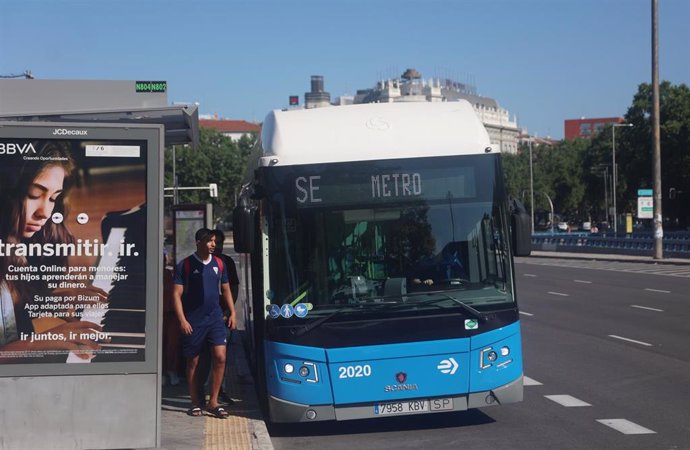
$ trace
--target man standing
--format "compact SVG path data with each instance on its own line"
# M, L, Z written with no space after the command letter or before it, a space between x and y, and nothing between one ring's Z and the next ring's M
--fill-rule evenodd
M225 270L227 274L233 301L237 302L239 291L239 280L235 263L229 255L223 253L223 249L225 240L225 234L220 230L217 229L212 231L215 236L215 249L213 254L221 259ZM208 345L204 345L200 355L197 372L198 390L202 405L205 400L205 386L210 373L211 363L211 359L210 350ZM229 404L234 403L222 382L219 394L219 400L224 403ZM222 292L219 301L225 320L230 317L230 312L227 308ZM226 354L229 359L232 332L230 330L226 346Z
M229 312L227 328L234 329L236 325L236 315L227 275L222 260L213 255L216 244L216 237L210 229L202 228L195 233L196 252L179 262L175 272L173 292L175 311L181 324L183 354L187 360L186 374L192 405L187 414L193 416L202 416L198 391L197 370L201 351L206 342L211 348L212 367L210 395L206 410L218 418L226 418L229 412L219 405L218 397L225 370L227 333L222 311L219 304L218 297L220 291Z

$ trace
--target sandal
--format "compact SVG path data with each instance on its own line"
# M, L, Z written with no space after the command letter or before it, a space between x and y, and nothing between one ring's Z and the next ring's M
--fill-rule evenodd
M193 407L187 410L187 415L195 417L198 417L203 415L203 413L200 407Z
M216 406L218 407L206 409L208 410L207 411L215 417L220 419L224 419L228 417L229 413L226 409L221 406Z

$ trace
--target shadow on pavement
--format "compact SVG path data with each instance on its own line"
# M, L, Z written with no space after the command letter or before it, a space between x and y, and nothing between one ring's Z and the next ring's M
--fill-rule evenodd
M494 419L479 410L469 410L460 412L428 414L424 415L390 417L390 418L358 420L338 422L331 421L327 422L291 424L274 424L267 423L268 430L271 436L280 437L305 436L318 436L341 435L403 431L416 430L429 430L445 428L458 428L495 423Z

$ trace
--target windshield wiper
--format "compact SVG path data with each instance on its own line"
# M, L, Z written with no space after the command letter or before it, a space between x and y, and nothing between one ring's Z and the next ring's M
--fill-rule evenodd
M478 310L459 300L449 295L442 291L437 291L433 292L423 293L429 295L439 295L444 298L438 298L427 300L420 302L410 303L409 306L417 306L432 305L439 302L444 301L449 299L459 306L467 313L473 317L484 322L488 320L491 316Z
M401 296L410 297L436 295L440 295L445 298L437 298L419 302L397 303L399 302L375 302L344 306L335 310L328 314L311 322L304 326L291 328L290 333L295 336L303 336L336 316L345 312L354 312L366 309L396 309L406 307L412 307L430 305L449 299L458 305L469 315L483 322L487 321L491 316L476 309L442 291L435 291L431 292L419 292L404 294ZM400 297L400 295L382 297L380 296L367 298L368 300L395 297Z

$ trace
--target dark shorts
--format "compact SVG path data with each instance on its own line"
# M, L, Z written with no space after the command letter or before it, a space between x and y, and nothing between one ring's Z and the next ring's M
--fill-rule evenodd
M193 331L191 335L182 335L182 352L184 357L188 358L197 356L201 353L203 346L207 343L212 346L225 346L227 342L227 325L223 322L222 315L216 320L212 320L200 325L192 325Z

